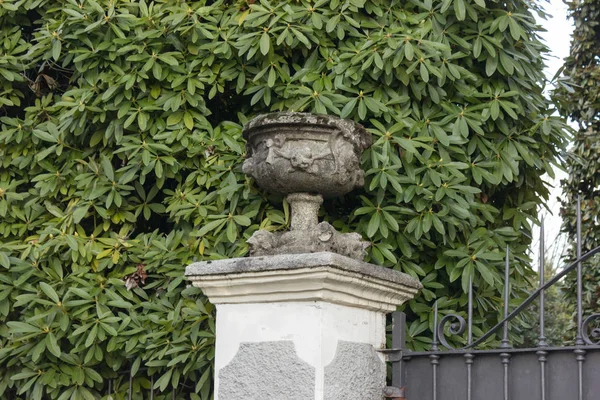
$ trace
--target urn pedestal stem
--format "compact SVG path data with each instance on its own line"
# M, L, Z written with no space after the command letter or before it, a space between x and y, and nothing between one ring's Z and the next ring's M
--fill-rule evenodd
M313 195L306 193L294 193L286 196L286 201L290 204L291 212L291 230L310 230L315 228L318 224L318 213L324 198L320 195Z

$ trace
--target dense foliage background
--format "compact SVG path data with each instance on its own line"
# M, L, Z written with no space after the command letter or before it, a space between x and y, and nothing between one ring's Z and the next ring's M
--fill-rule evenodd
M569 153L567 165L568 178L562 181L564 195L562 203L563 229L567 234L571 245L569 260L575 259L576 225L576 211L577 197L581 195L582 225L582 254L600 245L600 19L600 0L579 0L566 2L569 7L569 15L573 19L575 27L572 37L570 55L565 61L561 83L554 93L561 114L576 123L579 129ZM600 257L596 256L585 264L583 284L584 288L584 308L587 312L600 311L600 290L597 283L600 279ZM575 285L571 284L569 293L570 301L574 302L576 297ZM570 282L575 283L572 276Z
M252 116L273 110L312 111L356 119L369 128L376 142L362 160L368 177L365 189L325 203L323 217L340 229L358 231L373 242L367 260L417 276L425 286L421 296L406 306L411 323L407 339L414 348L428 347L433 316L430 305L438 298L441 313L464 308L469 277L477 290L475 316L483 329L498 319L505 245L512 251L512 292L515 304L531 284L527 246L537 207L549 195L540 177L551 169L566 141L564 126L543 96L542 54L548 49L539 41L530 1L453 0L426 1L362 0L235 1L7 0L0 1L0 316L0 392L5 399L93 399L112 393L117 400L125 397L131 370L136 399L154 380L158 399L171 398L172 387L180 399L209 399L214 338L214 309L197 289L187 287L183 266L198 259L244 256L248 248L243 241L257 229L285 229L289 216L279 197L266 198L240 171L244 152L241 127Z

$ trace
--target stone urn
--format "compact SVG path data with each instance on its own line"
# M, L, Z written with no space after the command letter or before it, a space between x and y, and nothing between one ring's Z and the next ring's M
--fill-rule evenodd
M371 136L362 126L352 121L326 115L281 112L257 116L244 127L243 135L247 142L247 157L243 166L243 171L254 178L260 187L267 191L274 193L286 194L302 192L319 194L326 197L340 196L364 184L364 172L359 168L362 151L371 145Z
M324 197L341 196L364 184L364 172L359 168L362 151L371 145L371 137L363 126L352 121L326 115L282 112L261 115L250 121L243 129L243 135L247 142L247 158L243 165L243 171L255 179L259 187L271 193L284 194L292 209L291 227L289 232L272 233L267 231L258 231L248 240L251 256L282 254L293 254L330 251L358 259L363 259L368 244L356 233L339 234L328 222L318 222L318 211Z

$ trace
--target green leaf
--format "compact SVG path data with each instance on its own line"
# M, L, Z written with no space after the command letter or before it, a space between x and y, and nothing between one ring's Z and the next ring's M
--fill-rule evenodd
M105 101L109 100L120 87L117 85L112 85L114 86L109 86L108 88L103 94L101 98L104 102Z
M395 137L394 140L403 148L410 153L417 153L417 151L411 140L403 138Z
M469 284L471 278L472 280L474 272L473 263L469 262L462 271L461 279L461 283L462 289L464 293L468 292Z
M176 58L171 55L165 54L159 54L158 57L158 59L171 66L175 66L179 65L179 64Z
M457 266L451 270L449 277L449 281L452 282L456 281L462 274L462 272L463 270Z
M60 40L58 39L53 39L52 42L52 56L55 61L58 61L60 57L62 46L62 44Z
M227 238L229 242L234 243L237 237L237 232L234 221L230 221L227 223L226 234Z
M367 108L364 99L363 100L362 97L358 103L358 115L361 120L366 118L367 112Z
M40 287L43 292L47 296L53 301L56 303L60 303L60 299L58 295L54 289L51 286L44 282L40 282Z
M113 181L115 180L114 175L114 171L111 162L108 157L104 156L101 159L101 163L105 176L110 180L108 181Z
M10 267L10 261L8 255L4 252L0 252L0 265L7 269L11 268Z
M251 220L247 216L241 215L236 215L238 216L233 216L234 221L239 225L244 226L248 226L251 224Z
M269 87L273 87L274 86L276 81L277 75L275 71L275 68L269 68L268 80L267 84Z
M456 16L459 21L463 21L465 19L466 13L466 9L465 5L464 0L454 0L454 8Z
M138 125L141 131L145 131L147 127L147 123L149 118L147 114L143 112L139 112L137 117L138 123Z
M333 17L329 19L326 25L326 32L333 32L336 28L337 27L340 20L340 16L338 15L334 15Z
M269 35L265 32L262 33L260 40L260 50L263 55L267 55L269 53L270 47L270 39Z
M296 38L301 42L307 46L305 47L311 48L311 44L307 37L301 32L299 30L292 28L291 29L291 30Z
M190 130L192 130L194 127L194 121L191 113L186 111L183 116L184 123L186 127Z
M167 125L174 125L180 122L182 119L184 115L184 113L180 112L176 112L171 114L170 114L168 118L167 119Z
M199 236L203 236L207 234L207 233L217 229L217 228L222 226L228 220L226 219L219 219L210 222L206 224L199 230L198 231L197 235Z
M132 113L125 121L123 125L124 128L128 128L136 119L137 115L137 113Z
M38 372L36 371L27 370L29 371L25 371L18 373L17 373L11 376L10 377L11 380L18 380L27 379L38 375Z
M450 146L450 140L444 129L441 128L437 126L431 126L433 132L435 136L443 146Z
M384 211L382 213L385 220L387 224L390 228L392 231L397 232L399 231L399 227L398 223L392 216L392 215Z
M56 138L49 133L38 129L34 129L33 131L33 135L45 141L53 143L57 143L58 142L57 138Z
M358 103L358 98L352 98L342 109L340 117L342 118L346 118L352 113L356 106L357 101Z
M429 80L429 72L426 67L424 62L423 62L421 63L420 64L420 75L424 82L428 82Z
M378 230L380 226L381 220L380 214L376 212L372 216L368 224L366 233L368 237L373 237Z
M82 206L84 207L79 207L74 210L72 216L73 214L73 222L77 224L84 218L87 213L89 206Z
M466 193L475 194L481 193L481 189L475 187L463 185L453 185L452 188Z
M492 75L493 75L497 68L498 61L498 57L488 57L486 60L486 74L488 77Z
M41 329L24 322L13 321L9 321L5 324L10 328L12 332L17 333L41 333Z
M443 235L445 235L446 232L443 224L440 219L436 216L434 214L433 219L433 225L437 232Z
M46 334L46 347L50 352L52 354L57 357L61 357L61 350L56 338L52 332L50 332Z
M407 60L412 61L412 60L414 56L414 49L413 45L409 42L406 42L405 46L404 47L404 53Z
M170 381L173 370L174 369L170 368L155 382L154 387L155 389L159 389L161 392L165 390L168 386Z
M520 39L522 30L518 23L516 22L514 18L510 17L508 21L511 35L515 41Z
M94 324L87 337L85 343L85 347L88 348L93 345L97 336L98 332L98 324Z
M481 275L484 279L490 286L494 286L494 279L493 275L490 271L487 266L480 262L476 262L476 266Z

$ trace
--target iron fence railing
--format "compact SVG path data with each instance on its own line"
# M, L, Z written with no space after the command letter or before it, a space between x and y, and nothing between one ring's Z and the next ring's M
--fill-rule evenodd
M600 329L594 326L600 321L600 314L592 314L584 318L582 302L582 267L584 262L600 252L600 246L582 255L581 242L581 206L578 198L577 208L576 260L547 282L544 278L544 231L543 220L540 228L539 287L523 302L513 310L509 310L510 286L509 277L510 273L509 250L507 246L505 260L503 306L503 319L475 341L473 335L473 284L469 282L467 309L467 319L453 312L438 320L437 301L434 305L434 327L431 348L427 351L415 352L405 349L405 335L406 329L405 314L398 312L393 314L392 349L383 350L392 364L392 386L385 389L384 395L391 399L431 400L600 400ZM576 271L576 331L573 346L549 347L545 334L545 291L572 271ZM508 323L539 298L539 329L535 348L513 348L509 338ZM466 346L455 349L446 338L446 330L452 335L466 335ZM501 339L496 349L476 349L494 335L498 334L502 328Z

